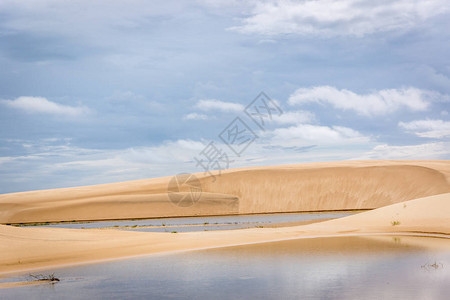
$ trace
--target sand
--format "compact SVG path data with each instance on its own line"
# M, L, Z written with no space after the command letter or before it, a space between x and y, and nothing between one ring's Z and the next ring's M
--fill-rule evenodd
M13 222L35 222L61 220L79 220L133 218L137 217L268 212L307 211L376 208L372 210L343 218L305 225L274 228L257 228L227 231L192 232L178 233L139 232L92 229L88 230L28 227L0 226L0 275L19 272L144 255L304 238L357 235L392 234L430 236L439 237L450 243L450 161L377 161L357 162L342 162L234 169L225 171L214 181L197 173L204 190L201 199L192 207L176 207L168 198L166 190L169 177L95 186L19 193L0 195L0 221L4 223Z
M416 199L388 206L342 218L308 225L276 228L257 228L227 231L194 232L178 233L132 232L109 230L94 230L45 228L17 227L0 225L0 254L2 258L0 265L0 274L28 271L35 269L102 261L139 255L201 249L302 238L310 238L322 236L334 236L363 235L381 233L425 236L427 235L449 239L450 246L450 193ZM398 221L399 225L393 225L391 221Z
M412 161L353 161L299 164L279 166L244 168L224 170L214 178L201 173L195 174L199 180L203 191L198 202L188 207L175 206L168 197L168 185L171 177L157 178L92 186L14 193L0 195L0 224L34 222L95 220L189 216L284 212L339 210L358 209L372 209L413 199L450 192L450 160L417 160Z

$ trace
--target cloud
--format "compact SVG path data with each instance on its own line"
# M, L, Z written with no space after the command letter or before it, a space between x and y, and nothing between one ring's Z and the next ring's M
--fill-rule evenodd
M432 120L426 119L428 120L418 120L410 122L399 122L398 126L410 132L411 132L420 137L433 138L444 138L450 136L450 122L441 120Z
M56 143L43 140L36 142L30 142L31 147L26 147L26 154L10 156L0 156L0 176L3 180L0 184L0 193L38 189L97 184L154 177L169 176L180 172L199 171L193 164L186 164L206 146L204 142L189 140L180 140L163 142L154 146L138 147L133 147L122 149L93 149L74 146L70 142Z
M306 111L289 111L279 115L273 115L273 121L279 124L295 124L306 123L310 123L315 121L315 116L312 112Z
M442 159L447 158L450 153L450 143L438 142L434 143L429 143L416 145L394 146L389 145L385 144L375 146L372 150L368 152L361 156L354 158L357 159Z
M239 112L244 110L244 106L240 104L231 102L226 102L218 100L212 99L208 99L204 100L201 100L197 102L196 107L197 108L204 111L217 110L227 112Z
M307 124L299 124L299 125L283 128L278 128L268 133L271 136L270 145L296 146L313 143L319 145L325 145L347 143L363 143L371 140L357 131L347 127L337 126L323 126Z
M399 30L406 30L419 25L429 19L449 11L450 5L446 0L413 1L409 0L388 1L354 0L343 0L339 1L329 0L309 0L303 1L273 0L271 1L260 1L255 4L249 15L242 20L242 25L236 26L229 29L248 34L275 35L290 34L331 36L352 36L361 37L369 34Z
M431 101L436 100L442 97L447 97L435 92L415 88L387 89L377 91L367 94L358 94L349 90L343 89L340 90L334 87L328 86L318 86L309 88L301 88L295 91L289 98L288 103L291 105L299 105L309 103L330 104L338 109L347 110L352 110L361 115L367 116L382 115L394 112L403 107L407 108L413 111L425 111L429 106Z
M90 111L87 107L81 106L76 107L59 104L48 100L42 97L28 97L24 96L11 100L0 100L0 103L13 108L31 113L52 114L50 115L68 116L73 117L78 116L89 113Z
M207 115L203 114L195 113L190 113L184 116L183 115L183 120L206 120L210 119Z

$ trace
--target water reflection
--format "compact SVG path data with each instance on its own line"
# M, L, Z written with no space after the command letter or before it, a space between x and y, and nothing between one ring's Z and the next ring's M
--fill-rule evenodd
M313 299L447 299L450 289L450 242L445 239L396 236L372 236L370 237L342 237L305 239L196 251L173 255L151 256L143 258L55 270L49 273L54 272L63 280L50 288L39 286L30 286L2 290L2 299L26 299L78 299L82 298L111 299ZM442 267L423 268L425 264L435 263Z
M347 212L332 212L310 213L290 213L268 214L242 215L223 216L201 217L167 218L154 219L132 220L102 221L92 222L58 223L38 226L43 227L84 229L97 228L106 228L120 230L162 232L168 232L175 231L179 232L213 230L226 230L248 228L278 225L292 225L301 224L301 222L316 221L344 217L357 213L357 211Z

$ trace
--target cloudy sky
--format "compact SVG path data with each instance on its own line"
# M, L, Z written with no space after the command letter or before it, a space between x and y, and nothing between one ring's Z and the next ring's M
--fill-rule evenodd
M450 159L450 2L446 0L380 0L228 1L222 0L170 1L2 0L0 9L0 193L104 183L203 171L197 161L210 142L230 159L229 167L356 159ZM219 136L237 116L257 137L238 157ZM243 111L263 90L281 108L261 129Z

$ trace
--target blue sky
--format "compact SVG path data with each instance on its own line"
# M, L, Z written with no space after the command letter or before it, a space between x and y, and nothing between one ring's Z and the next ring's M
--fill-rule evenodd
M211 141L231 158L230 167L357 159L450 159L450 3L444 0L410 1L319 0L313 1L143 1L31 0L21 1L1 0L0 9L0 193L104 183L203 171L194 161ZM230 151L218 136L236 117L240 117L259 136L239 157ZM262 90L282 108L283 114L274 116L262 131L242 111Z

